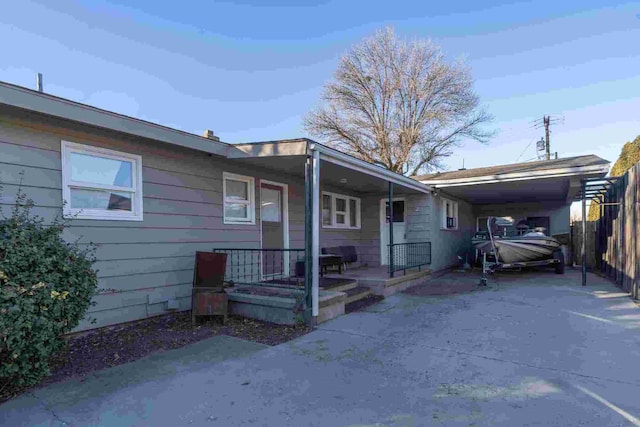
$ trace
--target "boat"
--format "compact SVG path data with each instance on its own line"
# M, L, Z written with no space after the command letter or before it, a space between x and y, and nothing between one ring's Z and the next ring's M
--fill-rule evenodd
M507 230L512 223L503 220L502 222L494 217L489 217L487 221L487 231L481 231L475 234L472 240L473 245L476 250L482 253L495 256L497 262L504 264L524 263L552 259L556 256L555 253L562 249L559 241L554 238L544 234L544 230L539 228L532 230L519 230L519 235L508 235ZM502 233L499 232L502 227Z

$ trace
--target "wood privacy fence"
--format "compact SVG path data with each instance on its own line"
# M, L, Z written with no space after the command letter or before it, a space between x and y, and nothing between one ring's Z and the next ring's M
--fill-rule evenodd
M591 251L588 244L590 235L588 226L587 231L587 259L590 251L594 256L594 264L592 268L613 280L624 290L631 293L634 298L639 298L640 273L640 161L613 184L600 201L600 219L592 222L594 230L593 236L594 242Z

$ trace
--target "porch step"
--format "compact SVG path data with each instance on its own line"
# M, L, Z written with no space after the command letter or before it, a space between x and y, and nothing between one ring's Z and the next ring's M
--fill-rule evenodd
M331 291L338 292L346 292L359 286L357 280L350 278L320 278L319 286L321 290Z
M345 305L352 303L359 300L363 299L372 294L371 289L365 286L357 286L342 292L345 292L346 296Z

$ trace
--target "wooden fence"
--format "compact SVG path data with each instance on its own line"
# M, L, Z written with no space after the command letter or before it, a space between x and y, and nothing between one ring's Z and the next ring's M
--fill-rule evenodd
M631 292L634 298L638 298L640 283L640 213L640 162L629 170L625 175L621 177L610 187L600 205L600 219L593 222L595 228L594 239L595 237L594 248L590 251L594 256L594 268L617 283L624 291ZM589 256L589 247L587 252Z

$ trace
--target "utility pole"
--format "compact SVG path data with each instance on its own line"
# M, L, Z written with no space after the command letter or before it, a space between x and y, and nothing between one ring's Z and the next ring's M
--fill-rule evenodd
M550 133L549 129L550 125L550 116L543 116L543 121L545 129L546 152L546 160L550 160Z
M534 128L538 129L544 126L545 130L545 137L540 140L537 144L536 148L538 153L544 152L544 157L547 161L551 159L550 139L550 126L559 122L564 123L564 117L553 117L549 115L543 115L542 119L538 119L530 122Z

